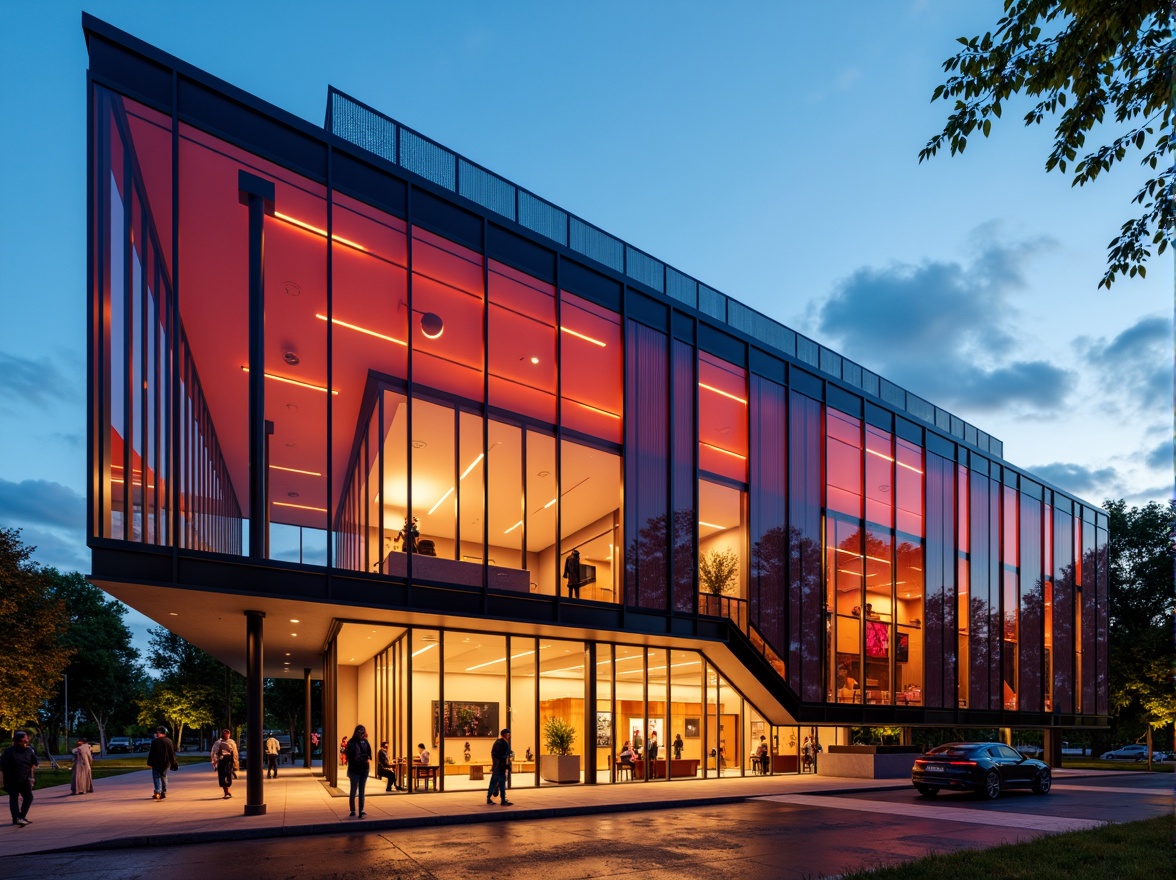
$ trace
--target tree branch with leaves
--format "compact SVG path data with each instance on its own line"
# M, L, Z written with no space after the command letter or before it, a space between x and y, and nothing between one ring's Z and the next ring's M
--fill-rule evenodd
M1165 252L1176 231L1176 179L1170 158L1173 146L1170 136L1174 100L1173 67L1176 56L1172 35L1173 0L1007 0L995 30L982 36L957 38L964 48L942 64L949 79L935 89L931 100L954 102L945 127L919 152L919 162L932 158L946 145L952 155L963 152L974 133L988 137L1006 102L1018 94L1037 100L1024 117L1026 127L1056 119L1052 146L1045 163L1046 170L1070 174L1072 186L1083 186L1133 155L1153 173L1133 198L1139 214L1123 223L1117 236L1109 242L1106 269L1098 287L1109 288L1118 277L1146 276L1146 261ZM1086 142L1094 135L1106 141L1091 147Z

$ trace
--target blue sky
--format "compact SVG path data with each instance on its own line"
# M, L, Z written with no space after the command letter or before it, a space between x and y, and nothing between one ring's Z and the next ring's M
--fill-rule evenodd
M1091 501L1124 497L1134 504L1169 497L1172 490L1172 253L1153 261L1146 280L1120 281L1109 293L1097 289L1108 242L1129 215L1129 200L1144 177L1131 163L1081 191L1043 168L1051 129L1023 129L1014 104L988 141L973 139L965 156L917 164L918 151L943 122L947 106L928 102L957 36L983 33L999 16L1000 2L847 2L842 4L643 2L550 3L167 3L163 2L5 3L0 46L6 136L0 140L0 266L5 310L0 335L0 525L21 527L41 563L89 571L85 539L85 47L79 19L85 10L298 116L321 125L330 83L695 277L816 339L1004 440L1006 458Z

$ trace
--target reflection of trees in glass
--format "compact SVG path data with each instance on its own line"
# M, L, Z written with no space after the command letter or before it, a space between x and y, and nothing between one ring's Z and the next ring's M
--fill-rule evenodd
M789 653L790 682L806 701L817 701L823 699L823 677L821 663L822 630L824 626L821 567L822 551L820 540L804 533L798 527L790 527L788 534L788 570L791 616L788 641Z
M627 549L625 561L627 604L650 608L665 608L669 583L670 568L667 562L667 546L675 547L674 570L675 582L680 583L686 578L692 584L693 578L689 568L683 570L684 558L688 562L692 554L680 552L693 546L694 516L691 510L686 509L673 512L673 535L667 535L667 516L663 514L647 520Z

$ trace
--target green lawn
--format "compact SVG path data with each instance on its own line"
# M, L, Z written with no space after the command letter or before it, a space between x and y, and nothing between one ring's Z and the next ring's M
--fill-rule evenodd
M1062 756L1062 767L1066 769L1098 770L1144 772L1148 770L1147 762L1111 761L1104 761L1094 757ZM1169 761L1165 762L1152 762L1152 772L1162 772L1171 773L1176 771L1176 762Z
M95 759L93 763L93 777L97 779L148 769L145 762L146 758L145 754L136 754L121 758ZM41 762L36 773L36 789L70 783L72 757L66 761L59 758L59 763L63 765L62 769L54 770L50 769L47 759L39 756ZM209 758L202 754L177 754L177 763L182 766L197 763L209 763Z
M907 864L842 874L840 880L939 880L948 876L954 880L1114 880L1149 880L1172 875L1172 817L1166 816L1137 822L1110 825L1091 830L1072 832L1044 837L1028 842L980 850L971 850L945 855L935 855Z

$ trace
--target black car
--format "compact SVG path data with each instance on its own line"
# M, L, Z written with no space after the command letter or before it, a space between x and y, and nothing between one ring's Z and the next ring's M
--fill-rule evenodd
M994 799L1006 788L1030 788L1037 794L1047 794L1053 784L1049 766L1042 761L1026 757L1006 744L989 742L972 743L951 743L937 747L916 759L912 772L912 782L920 794L927 797L935 796L941 789L970 790L985 798Z

